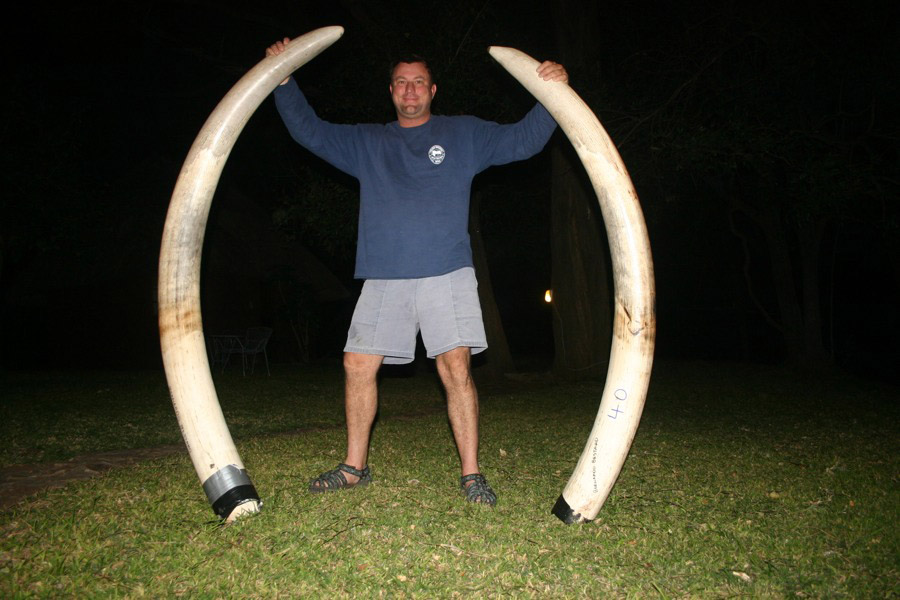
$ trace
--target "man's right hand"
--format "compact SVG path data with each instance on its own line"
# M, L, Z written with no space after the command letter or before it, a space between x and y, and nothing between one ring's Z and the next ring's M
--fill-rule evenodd
M286 48L286 45L290 42L290 38L286 37L281 41L277 41L266 49L265 54L268 57L272 56L276 56L284 52ZM282 81L280 85L284 85L289 81L290 77L289 77Z

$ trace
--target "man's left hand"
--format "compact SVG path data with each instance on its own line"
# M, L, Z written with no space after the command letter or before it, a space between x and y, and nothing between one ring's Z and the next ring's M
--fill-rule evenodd
M558 81L566 83L568 82L568 74L565 68L561 64L551 61L543 61L537 69L538 76L547 81Z

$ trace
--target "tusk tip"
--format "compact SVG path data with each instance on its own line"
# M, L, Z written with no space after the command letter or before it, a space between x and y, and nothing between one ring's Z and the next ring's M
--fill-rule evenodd
M330 40L329 45L335 42L343 35L345 31L343 27L338 25L332 26L325 26L307 33L307 34L293 38L287 45L288 48L296 43L304 43L298 40L309 40L310 38L324 40Z

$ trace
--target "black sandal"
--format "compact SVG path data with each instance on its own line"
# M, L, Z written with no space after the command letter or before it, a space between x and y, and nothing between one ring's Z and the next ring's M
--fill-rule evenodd
M366 486L372 481L371 474L368 466L361 470L355 468L344 463L340 463L334 470L327 471L310 481L309 488L309 492L314 493L319 493ZM353 483L349 483L345 477L344 472L359 478L357 482Z
M466 496L467 501L477 503L486 504L493 507L497 501L497 496L488 483L485 477L480 473L475 473L461 477L460 482L463 494ZM468 487L465 485L469 482L473 482Z

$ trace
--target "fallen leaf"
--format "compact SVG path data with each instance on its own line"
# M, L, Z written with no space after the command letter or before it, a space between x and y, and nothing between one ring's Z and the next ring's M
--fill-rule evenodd
M746 582L750 582L751 581L751 577L746 573L741 571L732 571L732 574L737 577Z

